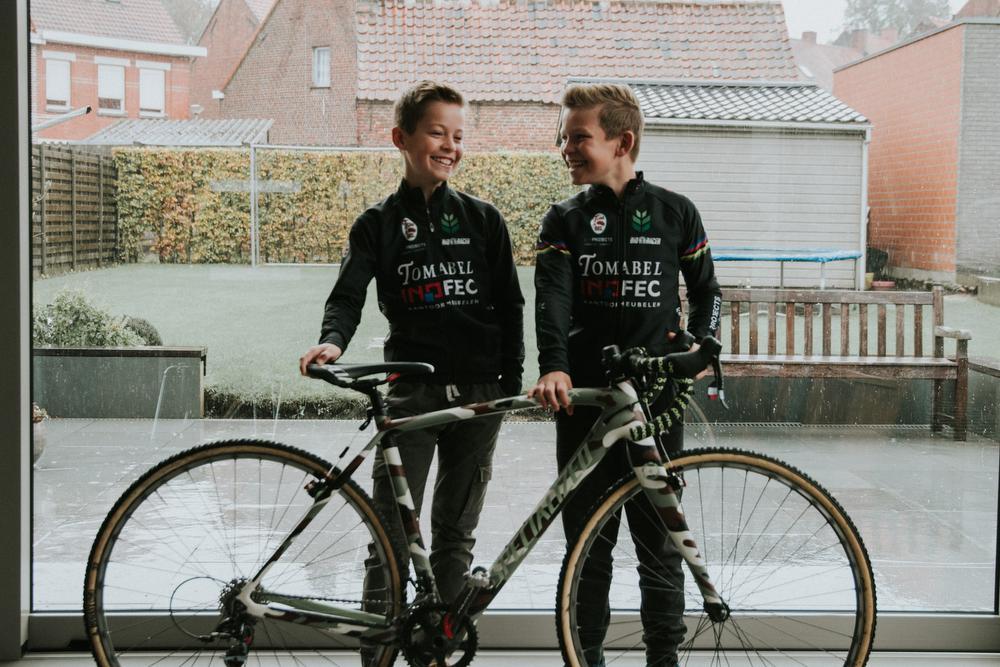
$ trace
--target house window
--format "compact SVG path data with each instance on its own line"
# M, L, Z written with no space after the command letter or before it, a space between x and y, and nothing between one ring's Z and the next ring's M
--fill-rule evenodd
M165 111L165 76L163 70L153 69L140 69L140 115L163 115Z
M70 107L71 69L71 62L67 60L51 59L45 59L46 71L46 82L45 89L46 108L52 110L66 110Z
M116 65L102 65L98 65L98 106L99 112L115 114L123 114L125 110L125 98L124 67Z
M312 83L313 87L330 87L330 47L315 47L313 50L313 60Z

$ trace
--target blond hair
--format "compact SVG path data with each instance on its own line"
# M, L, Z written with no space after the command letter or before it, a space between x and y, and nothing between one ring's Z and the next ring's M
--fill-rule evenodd
M565 92L562 99L562 106L567 109L589 109L600 106L599 121L601 127L609 139L619 138L627 131L631 131L635 138L633 147L629 154L633 162L638 158L640 141L644 125L643 115L638 100L628 85L603 83L601 84L576 84L569 87Z
M414 132L424 113L427 104L435 101L464 106L464 99L460 92L447 85L428 80L422 80L404 92L397 100L394 106L394 120L396 126L409 134Z

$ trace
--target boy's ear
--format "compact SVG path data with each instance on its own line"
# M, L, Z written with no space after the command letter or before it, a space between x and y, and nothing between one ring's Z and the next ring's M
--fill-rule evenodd
M394 146L398 149L403 150L405 149L405 134L401 128L397 127L393 127L391 131L392 142Z
M626 129L619 138L619 143L615 153L618 157L629 155L635 146L635 141L636 137L634 132Z

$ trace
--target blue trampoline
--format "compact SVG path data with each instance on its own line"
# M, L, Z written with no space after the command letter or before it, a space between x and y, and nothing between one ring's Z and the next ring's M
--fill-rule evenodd
M824 268L826 263L834 261L851 260L856 261L862 257L862 253L857 250L821 249L754 248L747 247L712 247L712 256L714 261L779 261L779 286L784 288L784 263L789 262L812 262L820 264L820 289L825 289L825 281Z

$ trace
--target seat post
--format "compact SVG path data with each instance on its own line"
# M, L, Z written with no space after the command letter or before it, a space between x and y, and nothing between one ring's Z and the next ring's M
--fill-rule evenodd
M379 421L386 416L385 410L385 406L382 394L378 391L376 387L372 386L365 389L364 392L371 404L371 416Z

